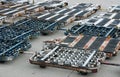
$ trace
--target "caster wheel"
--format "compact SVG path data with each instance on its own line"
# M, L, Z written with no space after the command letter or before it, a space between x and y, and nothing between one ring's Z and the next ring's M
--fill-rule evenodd
M42 33L44 32L40 33L43 35L48 35L48 33Z
M5 61L0 61L0 63L5 63Z
M22 54L25 52L23 51L18 52L21 54Z
M46 68L46 66L44 65L40 65L40 68Z
M113 56L117 56L117 52L113 54Z
M89 73L80 71L79 73L82 75L87 75Z
M111 57L106 57L107 60L111 59L109 58Z

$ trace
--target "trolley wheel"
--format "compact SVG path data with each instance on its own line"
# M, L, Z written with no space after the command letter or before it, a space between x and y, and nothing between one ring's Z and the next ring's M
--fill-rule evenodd
M117 52L116 51L113 55L113 56L117 56Z
M46 68L46 66L44 65L40 65L40 68Z
M48 35L48 33L41 32L42 35Z
M107 57L105 58L109 60L110 58L111 57Z
M89 73L80 71L79 73L82 75L87 75Z
M5 63L5 61L0 61L0 63Z
M18 52L21 54L22 54L25 52L23 51Z
M87 75L89 73L80 71L79 73L82 75Z

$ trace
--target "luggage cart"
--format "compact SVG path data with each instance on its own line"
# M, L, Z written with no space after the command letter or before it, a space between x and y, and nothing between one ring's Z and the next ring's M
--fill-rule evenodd
M51 50L51 46L46 47L49 49L46 50L47 49L43 49L44 51L39 52L34 54L29 60L31 64L40 65L41 68L44 68L48 66L53 67L68 69L73 70L79 72L84 75L86 75L88 73L96 73L100 67L100 63L99 60L102 61L104 61L105 57L105 54L101 52L97 52L96 50L83 50L75 48L69 48L61 46L56 46L52 49Z
M78 25L80 24L73 26L71 29L65 32L65 35L71 34L74 35L80 35L78 34L88 35L102 37L109 37L107 36L114 38L119 38L118 34L120 33L118 31L120 30L115 28L110 28L98 26L96 26L88 24L84 24Z
M14 41L5 41L1 43L0 48L1 46L0 55L0 62L4 62L11 61L18 56L21 51L24 52L22 51L28 50L31 46L31 44L29 42L25 41L18 41L20 42Z
M97 37L93 36L83 35L82 34L77 36L76 35L66 36L66 39L65 37L63 41L61 38L61 42L57 43L66 47L70 47L75 48L73 47L83 49L93 50L97 50L103 52L107 53L106 54L106 57L109 58L111 58L113 56L117 55L117 54L120 49L120 41L116 39L108 37L107 38L103 37ZM114 41L114 45L113 43Z
M54 15L51 13L52 14L48 13L45 15L38 16L39 20L42 24L42 26L40 27L42 27L40 31L41 31L42 34L49 34L54 32L58 30L59 29L60 29L65 26L68 25L68 24L73 22L75 18L72 16L68 15L64 15L54 14ZM47 16L48 18L46 18ZM48 17L48 16L49 16L50 17ZM62 17L61 18L61 16L62 16ZM58 18L57 19L57 17L58 17ZM59 19L59 17L60 17L60 18Z

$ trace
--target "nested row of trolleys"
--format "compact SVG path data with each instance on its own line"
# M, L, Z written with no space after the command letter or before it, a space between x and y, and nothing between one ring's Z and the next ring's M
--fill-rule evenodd
M84 23L87 23L87 24L93 24L97 26L103 26L103 27L115 27L115 28L120 28L120 19L118 19L119 18L119 16L117 16L117 15L120 15L116 13L113 13L111 14L111 13L105 13L104 15L102 14L100 17L92 17L92 18L86 20L86 19ZM110 17L108 15L113 15ZM114 15L117 14L116 16L113 16ZM113 17L112 16L113 16ZM112 17L112 18L111 18Z
M70 34L75 35L80 35L78 34L88 35L102 37L109 37L119 39L120 37L120 30L116 28L112 27L114 28L109 27L105 27L99 26L96 25L96 26L92 24L76 24L78 25L73 25L75 26L71 27L71 29L69 29L63 34L68 35Z
M61 2L52 1L48 2L50 1L46 1L46 2L34 4L26 4L22 3L24 4L21 3L12 5L13 6L9 6L9 8L3 8L1 7L0 11L0 15L7 16L13 16L20 15L24 14L28 12L28 13L31 12L35 12L40 11L49 10L57 8L61 8L68 5L67 2L65 2L59 1ZM52 9L46 9L46 7L50 8ZM55 5L56 3L56 7Z
M111 6L108 10L107 12L100 14L97 16L92 17L89 19L85 20L85 22L83 23L98 25L96 26L110 27L114 27L119 28L120 26L120 6L118 5L114 6Z
M30 17L31 14L45 11L52 10L60 8L63 8L69 5L67 4L69 3L61 1L57 2L58 1L51 1L53 2L49 1L46 1L46 2L34 4L21 4L23 3L15 4L14 4L10 6L9 4L7 8L0 7L0 24L4 22L9 22L13 23L15 20L12 19L17 18L18 18L18 19L22 17ZM11 20L13 21L10 21Z

